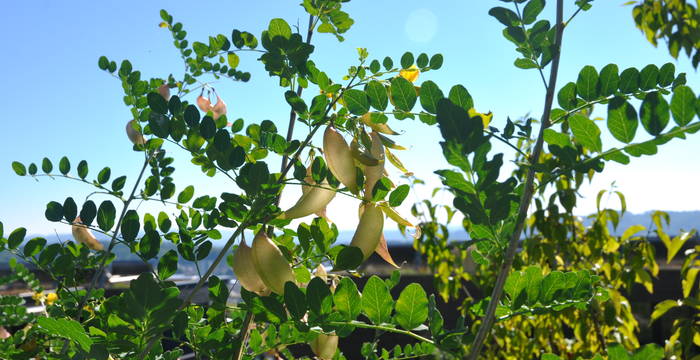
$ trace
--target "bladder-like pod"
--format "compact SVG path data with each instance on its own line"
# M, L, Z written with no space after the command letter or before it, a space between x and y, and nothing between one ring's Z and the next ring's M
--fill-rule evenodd
M257 273L267 287L277 294L284 295L284 286L287 281L294 281L294 274L291 266L278 247L267 235L264 231L260 231L255 237L252 244L253 263Z
M146 141L142 134L142 133L135 129L133 125L137 124L136 123L135 120L129 120L131 121L127 122L126 128L126 132L129 139L134 145L142 145L146 143Z
M74 239L79 242L85 244L89 248L93 250L102 250L104 249L103 245L99 242L87 227L81 223L80 217L77 217L74 221L71 228Z
M330 188L328 182L324 180L319 186L308 186L303 190L303 194L299 199L296 204L284 212L278 217L281 219L292 219L304 217L316 213L324 213L325 208L335 196L336 192Z
M360 248L364 256L365 260L374 252L378 245L382 236L384 221L384 216L380 207L372 203L365 204L356 230L351 241L350 246L354 246Z
M372 192L376 184L384 175L385 153L383 144L379 133L374 131L370 133L371 143L370 153L372 157L378 160L377 165L371 166L366 166L364 171L365 177L365 199L369 201L372 197Z
M334 127L328 126L324 132L323 145L324 156L327 166L335 177L353 193L357 193L358 189L357 182L357 175L351 150L344 138Z
M241 285L243 287L247 290L262 295L269 293L269 291L257 271L253 259L253 253L252 249L246 243L243 239L233 256L233 271Z
M337 349L339 339L337 335L330 335L320 334L309 344L316 356L320 359L324 360L328 360L332 359Z

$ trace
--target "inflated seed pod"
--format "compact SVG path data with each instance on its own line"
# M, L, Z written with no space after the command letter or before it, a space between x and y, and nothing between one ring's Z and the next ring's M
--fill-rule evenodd
M246 243L243 239L233 256L233 270L242 287L249 291L254 292L260 295L264 295L270 292L259 275L254 264L253 257L253 253L252 249Z
M376 183L384 176L385 168L384 170L385 156L384 147L379 133L374 131L370 133L371 143L370 153L372 157L378 160L377 165L371 166L366 166L364 172L366 180L365 181L365 199L369 201L372 197L372 192Z
M158 92L167 102L170 98L170 88L168 84L163 84L158 88Z
M294 273L289 263L275 243L270 239L264 231L260 231L254 238L252 246L253 261L256 271L266 286L275 293L280 295L284 295L284 286L287 281L294 281Z
M103 245L99 242L87 227L81 223L80 217L77 217L74 221L71 227L73 237L77 241L86 245L90 249L99 251L104 249Z
M227 114L227 107L224 101L217 95L217 101L215 105L210 109L213 113L213 119L216 120L223 115Z
M129 139L134 145L142 145L146 143L146 141L141 132L137 130L132 126L136 124L136 120L129 120L131 121L127 122L126 128L126 132Z
M334 127L329 125L324 132L323 145L324 157L327 165L333 175L345 186L353 193L357 193L358 191L356 171L351 150L344 138Z
M278 218L281 219L292 219L304 217L312 214L325 212L325 208L335 196L336 192L330 188L330 186L325 179L319 186L321 187L309 186L305 189L302 189L302 195L299 199L296 204L281 214Z
M364 210L361 215L358 225L351 241L350 246L354 246L360 248L364 256L365 261L376 249L383 233L384 217L383 212L380 207L372 203L368 203L364 205Z
M339 339L337 335L331 335L319 334L310 344L310 346L318 358L324 360L329 360L333 358L337 349Z
M202 95L201 95L197 97L196 102L199 109L205 113L211 110L212 110L212 106L210 100Z

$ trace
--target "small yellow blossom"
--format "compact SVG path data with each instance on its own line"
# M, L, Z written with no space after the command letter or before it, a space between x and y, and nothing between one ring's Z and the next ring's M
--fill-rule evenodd
M51 292L46 295L46 304L49 305L53 305L53 304L57 299L58 301L58 297L56 293Z
M418 79L420 72L420 70L414 65L413 64L410 68L401 70L399 73L400 76L409 81L413 83L414 82Z
M43 303L45 299L45 294L44 296L43 292L36 292L32 295L32 298L37 304L42 303Z

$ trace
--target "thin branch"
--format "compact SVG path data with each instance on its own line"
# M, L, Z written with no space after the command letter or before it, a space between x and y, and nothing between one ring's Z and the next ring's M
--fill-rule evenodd
M400 329L392 327L377 325L368 324L354 321L349 323L345 322L338 322L332 321L327 324L334 326L341 326L350 325L354 327L360 328L373 329L379 331L383 331L395 333L405 335L422 342L428 343L434 345L434 341L430 339L424 337L410 331Z
M534 179L535 171L534 167L530 167L527 172L525 185L518 212L515 229L509 241L508 247L502 264L484 317L472 345L468 359L473 360L477 359L484 343L494 323L496 308L501 298L507 277L510 272L529 207L534 193ZM564 26L563 21L563 0L557 0L556 19L556 33L555 46L550 73L549 86L547 90L542 118L542 123L530 161L533 165L538 163L543 147L543 134L545 129L551 125L549 120L554 97L559 66L561 45Z

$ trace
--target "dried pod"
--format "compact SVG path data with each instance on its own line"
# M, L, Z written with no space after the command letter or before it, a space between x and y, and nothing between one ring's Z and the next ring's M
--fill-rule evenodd
M223 115L226 115L227 111L227 107L224 101L217 95L217 101L215 105L211 108L212 113L213 111L213 116L214 120L216 120Z
M71 228L73 237L77 241L86 245L90 249L99 251L104 249L103 245L99 242L87 227L81 223L80 217L77 217L74 221Z
M205 112L205 113L209 111L213 108L209 99L204 97L205 96L201 95L197 97L196 101L197 105L201 111Z
M307 186L306 189L302 188L302 195L299 199L296 204L284 212L278 217L281 219L292 219L304 217L316 213L323 213L326 207L335 196L336 192L328 187L331 187L325 179L319 186L321 187L313 186Z
M126 132L129 139L134 145L143 145L147 142L146 141L141 132L135 129L133 125L137 125L136 121L134 120L129 120L131 121L127 122L126 128Z
M159 87L158 88L158 92L167 102L170 98L170 88L168 84L164 84Z

